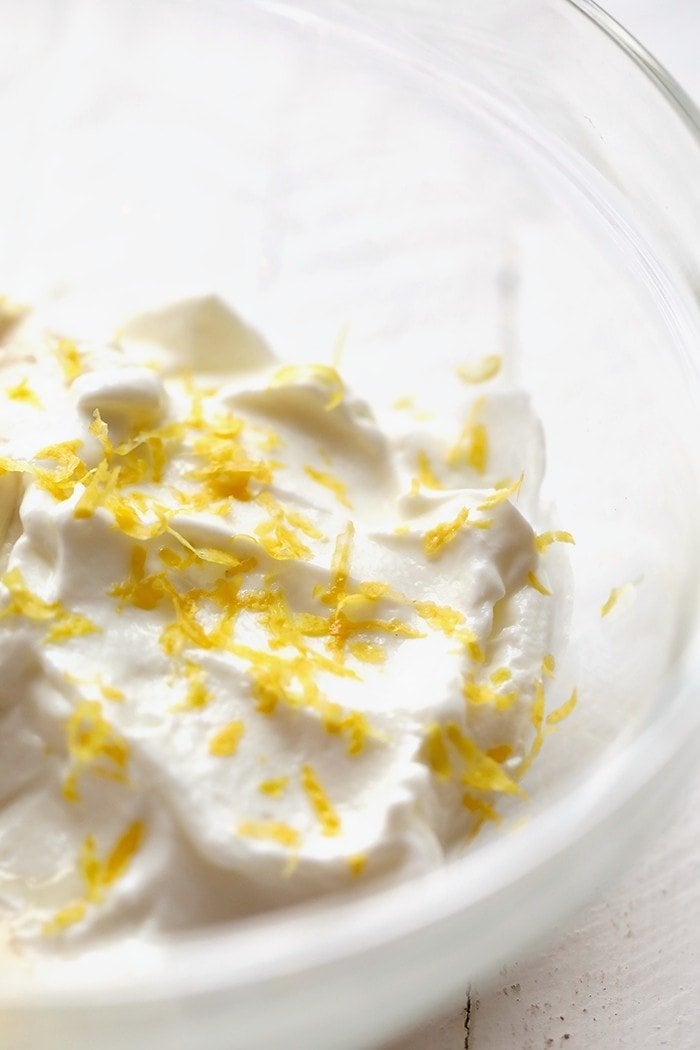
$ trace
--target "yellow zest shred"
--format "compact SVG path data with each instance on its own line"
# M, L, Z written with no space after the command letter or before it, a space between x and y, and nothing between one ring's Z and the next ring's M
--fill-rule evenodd
M46 936L52 936L81 921L87 913L88 905L100 903L110 887L125 875L133 859L141 847L144 835L144 827L141 821L134 821L116 841L106 857L100 858L95 839L91 834L84 840L78 859L78 869L84 885L84 898L70 904L57 912L43 927L42 933Z
M0 618L12 615L21 615L33 620L50 620L61 614L62 609L59 603L49 603L35 595L27 588L19 569L14 568L5 573L2 577L1 581L10 593L10 600L6 606L0 610Z
M622 596L631 588L632 584L627 584L612 588L608 597L601 607L599 616L604 617L608 615L616 605Z
M298 830L282 822L272 821L253 821L247 820L238 824L238 833L245 837L262 841L271 841L291 849L295 849L300 845L301 836Z
M501 816L492 804L481 798L475 796L469 793L465 793L462 797L462 805L466 809L480 820L480 822L489 820L499 824L503 820Z
M282 512L289 525L296 528L309 538L324 541L326 537L307 517L298 512L288 509L283 509Z
M19 460L0 456L0 476L9 473L29 474L33 478L38 487L48 492L61 502L71 496L77 483L84 477L88 467L75 454L75 450L81 446L82 442L65 442L62 446L55 446L37 453L34 461ZM56 459L58 466L54 471L40 465L35 460Z
M455 443L448 452L446 456L446 462L449 467L454 468L465 464L479 474L483 474L488 466L489 447L488 436L485 426L477 421L479 414L483 408L484 398L479 398L474 404L463 427Z
M185 661L183 673L187 683L187 689L183 700L172 708L173 711L181 711L198 710L206 707L214 696L205 686L205 672L201 666L192 661Z
M358 877L362 875L366 868L367 862L366 854L362 853L357 853L347 857L347 863L351 876Z
M534 540L536 550L540 553L544 552L548 547L554 543L558 543L575 544L575 540L572 534L566 531L556 530L542 533L536 536Z
M386 659L386 651L381 645L366 641L356 641L349 644L349 652L357 659L362 662L372 664L382 664Z
M431 626L450 636L464 621L464 615L458 611L448 606L440 606L430 601L413 601L413 606L420 617Z
M469 513L468 508L462 508L452 521L441 523L426 532L423 538L423 547L425 554L429 557L437 557L445 547L453 541L463 527L467 524Z
M533 571L529 571L527 575L527 583L538 592L544 596L551 596L552 592L542 583Z
M239 720L233 720L218 730L210 737L209 744L209 752L212 756L219 757L229 757L235 755L245 731L243 722Z
M42 402L34 390L30 387L28 379L25 377L12 386L5 389L5 393L8 398L15 401L29 404L36 408L40 409L44 407Z
M198 560L225 567L231 570L247 572L255 568L257 563L253 557L242 559L228 551L219 548L205 547L197 547L193 545L182 535L170 526L166 526L164 531L175 539ZM170 558L170 567L182 567L182 563L178 564ZM159 552L162 560L168 563L168 555L164 556Z
M98 679L98 683L101 695L105 699L114 702L123 702L125 698L125 695L123 691Z
M502 764L512 757L513 751L512 747L508 744L500 744L486 750L486 754L495 761Z
M277 797L283 794L287 787L289 782L289 777L285 776L281 777L265 780L258 785L258 789L261 793L271 797Z
M100 859L94 838L90 835L85 839L79 860L79 869L86 887L86 898L91 903L98 903L103 899L106 890L124 875L143 840L144 828L141 822L137 821L132 823L116 842L105 859Z
M512 677L512 672L507 667L501 667L492 672L489 677L491 682L495 685L499 685L509 681Z
M256 526L255 533L266 553L276 560L308 560L311 556L311 551L299 538L297 534L286 524L281 514L275 514L274 516Z
M359 711L343 709L339 705L328 702L321 708L324 727L327 733L343 736L346 741L348 754L352 756L359 754L363 751L369 739L380 740L381 736L373 729L364 714Z
M345 389L343 381L336 369L331 366L323 364L309 364L305 365L286 365L277 370L271 378L270 386L275 387L300 384L310 382L318 382L327 389L328 400L325 406L326 411L331 411L341 403L345 395Z
M83 901L76 901L66 906L55 913L51 919L44 923L42 930L43 936L54 936L60 933L67 928L80 922L85 916L87 912L87 904Z
M74 342L65 338L60 338L57 343L54 352L56 358L63 371L65 381L66 385L70 385L84 371L83 356Z
M272 467L269 461L250 459L240 447L234 444L227 438L214 438L207 435L194 443L193 449L203 460L203 464L189 471L188 478L202 482L202 494L206 505L206 501L227 500L231 499L243 502L253 500L262 487L270 484L273 478Z
M321 471L310 465L304 465L304 471L309 477L318 484L326 488L334 494L339 502L347 508L351 508L351 504L348 497L346 485L339 479L332 474L328 472Z
M466 384L479 384L488 381L496 376L500 372L502 361L500 355L494 354L483 356L479 362L467 363L457 366L457 374Z
M455 639L468 653L473 662L484 662L484 654L473 633L468 627L464 626L465 617L461 612L449 606L441 606L429 601L413 601L399 596L404 601L411 605L417 614L432 628L439 631L447 637Z
M559 707L550 712L546 717L546 722L547 726L552 726L556 725L569 716L576 706L578 699L577 691L575 688L568 699Z
M463 690L465 698L470 705L481 706L485 704L490 704L500 711L509 709L517 699L517 691L501 692L490 683L478 683L469 675L464 682Z
M34 621L53 621L45 638L46 643L59 643L70 639L102 630L86 617L66 611L60 602L46 602L28 589L19 569L15 568L5 573L0 579L9 592L10 600L0 611L0 619L10 616L21 616Z
M328 591L318 594L319 599L326 605L334 607L346 596L349 577L351 553L355 530L353 522L348 522L344 530L337 536L331 563L330 583Z
M108 426L101 417L98 408L93 411L93 419L88 428L90 433L97 439L101 446L105 455L111 455L113 451L113 447L109 437L109 433Z
M544 655L542 662L542 675L550 679L554 678L556 663L554 655L550 653Z
M314 771L310 765L306 764L301 769L301 785L319 821L324 835L331 837L339 835L341 831L341 821L338 815Z
M101 629L86 617L82 615L63 613L51 626L45 637L46 643L59 643L74 638L101 632Z
M464 761L466 768L460 775L461 784L473 789L526 797L525 793L518 783L509 776L496 761L495 761L472 740L464 734L456 723L447 723L445 727L446 737Z
M514 482L504 481L496 484L492 492L483 499L478 506L479 510L484 511L488 510L505 502L518 493L524 479L524 473Z
M453 775L453 770L445 740L442 727L437 723L429 724L425 729L422 750L423 755L430 769L440 780L449 780Z
M100 701L81 700L76 705L67 722L67 747L72 764L64 782L62 792L67 801L75 802L79 801L78 779L86 772L122 783L126 783L126 768L129 757L129 749L126 742L104 717Z
M146 570L147 553L146 548L135 544L131 551L129 575L123 582L113 585L108 593L119 600L118 608L121 610L127 603L143 610L151 610L155 608L163 601L165 592L165 578L163 574L146 575Z
M458 632L455 636L460 640L473 663L482 664L486 661L486 656L482 647L470 631Z
M118 482L120 467L118 466L111 468L106 460L102 460L95 469L88 473L83 480L85 487L74 508L74 516L79 519L90 517L98 507L102 506L115 489Z
M419 450L417 457L417 473L412 481L410 493L413 497L419 493L421 488L425 488L431 490L442 490L444 487L436 475L425 451Z

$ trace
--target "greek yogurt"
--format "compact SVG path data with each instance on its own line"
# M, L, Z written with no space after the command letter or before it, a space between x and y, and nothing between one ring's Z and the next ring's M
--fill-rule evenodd
M574 538L554 528L538 497L544 462L542 430L525 394L504 384L496 357L465 364L438 418L424 419L407 396L379 410L353 394L334 366L285 364L219 299L182 302L128 322L109 346L80 345L22 324L0 350L0 915L11 942L51 951L77 951L106 936L145 936L252 915L389 875L405 876L428 869L525 799L528 770L548 730L575 705L575 693L553 710L549 701L567 607L566 545Z

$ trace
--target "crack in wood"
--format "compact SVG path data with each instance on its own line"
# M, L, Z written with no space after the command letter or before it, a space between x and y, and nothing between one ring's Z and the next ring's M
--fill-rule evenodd
M468 986L466 994L466 1003L464 1029L465 1033L464 1044L464 1050L469 1050L470 1036L470 1030L472 1006L471 986Z

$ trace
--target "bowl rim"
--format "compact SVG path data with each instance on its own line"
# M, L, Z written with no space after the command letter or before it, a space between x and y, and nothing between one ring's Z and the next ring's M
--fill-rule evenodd
M144 952L136 975L131 952L121 967L119 943L107 946L104 952L90 952L89 964L80 968L80 984L72 963L63 968L62 960L17 981L13 972L5 973L0 988L0 1010L9 1015L23 1010L80 1011L99 1007L157 1003L174 998L191 999L230 989L243 989L318 968L339 960L359 959L369 951L415 935L499 895L510 886L553 865L586 836L612 818L684 754L692 751L692 741L700 736L700 704L694 703L700 678L700 652L680 680L668 681L669 705L573 791L568 791L529 821L527 835L491 841L481 849L420 876L356 897L324 897L289 909L164 939ZM700 109L678 82L630 32L593 0L557 0L589 20L635 64L664 97L689 130L700 155ZM283 14L300 12L295 0L262 0L260 7ZM365 26L358 35L365 44L378 44ZM333 13L319 16L321 23L338 28ZM182 955L182 965L163 966Z

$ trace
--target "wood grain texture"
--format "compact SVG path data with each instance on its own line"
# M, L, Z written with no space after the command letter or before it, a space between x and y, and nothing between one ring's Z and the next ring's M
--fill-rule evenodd
M677 1050L697 1050L700 1045L700 984L697 980L700 964L700 779L697 775L668 826L660 832L631 870L605 893L603 899L582 913L564 930L557 931L549 947L532 957L504 968L496 982L473 989L467 1050L652 1050L667 1047ZM420 1029L381 1050L462 1050L465 1046L465 1002L461 1002L444 1018L424 1024Z
M609 890L602 901L586 911L541 954L503 969L498 984L476 991L468 1050L545 1050L564 1046L584 1050L596 1047L620 1050L641 1050L670 1047L676 1050L696 1050L700 1045L700 986L697 981L700 945L700 776L668 828L664 829L647 852L616 886ZM443 1050L439 1043L427 1043L425 1049Z

